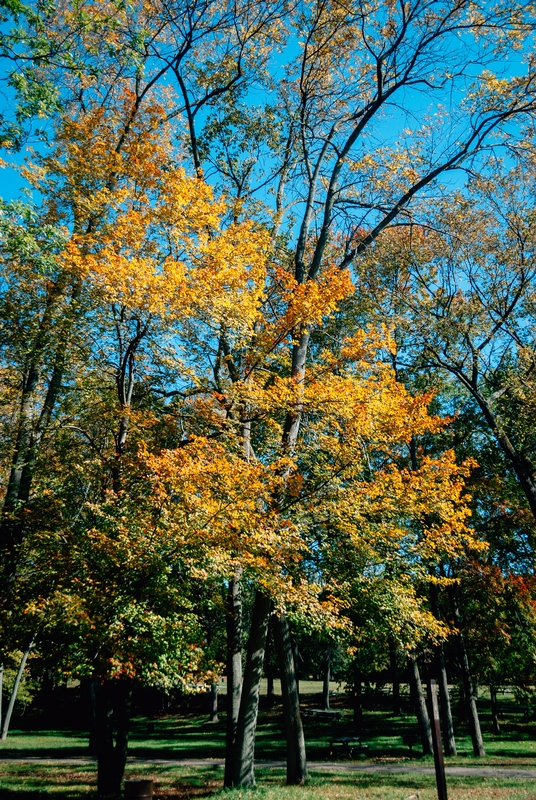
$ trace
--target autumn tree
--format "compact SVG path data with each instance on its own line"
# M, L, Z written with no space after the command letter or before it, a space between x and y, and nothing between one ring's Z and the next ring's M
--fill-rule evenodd
M299 567L309 525L300 518L305 485L312 496L344 466L336 452L358 447L362 418L355 398L373 387L352 372L359 357L330 355L321 335L326 321L354 291L349 270L389 228L414 219L417 198L435 189L441 176L480 163L483 148L500 146L505 129L513 140L533 112L531 59L512 74L505 63L512 46L521 51L531 37L533 18L523 4L417 3L410 5L304 5L199 3L170 8L166 4L75 6L66 3L47 12L47 37L57 45L75 34L68 64L44 58L35 74L38 80L52 82L69 116L56 130L70 158L60 159L46 193L68 221L69 239L64 256L77 278L67 280L69 305L86 280L115 307L117 326L99 328L94 340L119 354L109 408L113 410L111 491L121 493L123 460L133 438L136 389L144 386L135 373L150 347L149 315L168 328L167 277L179 294L191 273L181 276L179 247L213 269L180 309L187 353L179 370L174 359L161 386L149 380L147 395L169 399L193 392L199 400L182 406L183 439L234 474L251 472L260 485L257 506L230 494L237 530L236 549L226 554L232 614L228 615L237 730L230 726L230 752L235 751L227 781L240 785L252 784L255 722L266 631L274 601L286 660L288 735L294 758L288 782L304 782L306 769L298 699L288 641L288 613L299 594L288 592L289 561L296 560L296 584L318 609L314 583L304 579ZM199 235L173 239L174 219L169 215L158 147L152 160L150 149L160 131L170 130L177 119L175 132L189 154L191 173L170 169L176 189L208 192L199 172L204 169L232 200L220 214L227 226L218 236L210 219ZM258 588L240 711L236 628L230 623L240 618L239 585L252 552L254 568L247 574ZM42 368L41 339L33 339L38 378L23 396L30 409L45 408L48 388L61 385L64 334L48 372ZM250 242L271 262L262 279L221 267L232 240L231 252ZM13 487L4 515L4 539L21 540L22 511L29 499ZM27 424L21 411L12 477L25 470L35 420ZM247 550L252 521L282 555L281 562L255 537ZM383 377L401 416L405 401L395 376ZM327 460L314 466L315 440L310 430L329 443ZM162 190L156 243L146 231ZM272 240L249 223L260 221ZM211 442L225 443L224 451L208 447ZM43 395L38 402L33 395L38 382ZM160 240L169 239L169 261ZM290 57L284 68L277 48ZM160 360L164 372L171 363L167 355ZM298 46L285 47L296 32ZM43 310L40 327L50 330ZM208 486L208 507L215 490ZM265 94L257 105L258 86Z

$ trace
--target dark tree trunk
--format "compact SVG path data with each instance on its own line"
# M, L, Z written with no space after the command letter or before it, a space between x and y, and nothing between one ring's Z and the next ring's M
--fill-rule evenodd
M449 756L454 756L457 754L455 741L453 720L448 687L448 680L445 659L444 646L442 642L437 649L437 661L439 678L438 683L440 699L440 710L442 723L445 753Z
M331 667L331 649L328 648L325 659L323 680L322 701L322 707L325 711L330 709L330 689Z
M389 649L390 663L391 677L393 689L393 713L398 716L402 716L402 712L400 698L400 684L398 664L397 649L393 638L389 636Z
M485 750L481 730L476 700L476 689L471 674L470 666L463 633L460 631L458 637L460 660L466 711L468 719L474 755L478 757L485 757Z
M227 642L227 711L225 768L224 785L229 788L233 786L233 757L240 704L242 685L242 604L240 579L241 581L241 572L237 571L234 578L229 584L226 614Z
M497 696L497 690L495 684L490 684L490 693L491 705L492 719L493 731L496 735L500 733L500 728L498 711Z
M267 682L267 693L266 695L268 708L272 708L275 703L274 672L272 662L272 644L273 626L272 624L273 616L269 626L267 637L267 641L265 661L265 671Z
M89 712L90 716L89 723L89 754L95 756L98 754L97 741L97 705L98 683L97 679L91 678L88 685L89 701Z
M450 596L455 622L459 632L457 637L459 658L465 702L465 707L468 719L473 748L473 752L476 757L485 757L485 750L481 730L477 706L476 687L472 677L468 653L462 628L460 615L454 587L450 587Z
M51 288L33 345L29 354L29 363L23 382L15 447L0 520L0 564L5 577L2 595L5 603L13 584L18 560L18 551L24 537L25 519L24 510L30 496L33 475L41 441L51 419L61 388L65 365L70 327L77 309L77 300L80 290L78 284L73 287L69 312L63 316L60 335L56 340L61 342L53 357L54 365L49 377L47 390L40 412L36 413L39 402L40 384L43 380L44 363L50 346L51 331L58 337L54 319L55 310L59 300L64 297L67 288L63 279Z
M267 634L272 605L271 598L257 590L254 604L242 690L233 756L232 782L234 786L255 786L254 771L254 749L260 691Z
M494 412L490 403L471 382L463 379L460 373L455 373L469 390L482 410L484 418L493 432L501 449L512 466L526 497L534 517L536 518L536 472L533 463L524 452L517 450L512 441L501 426Z
M299 695L300 673L299 669L299 665L300 657L298 644L293 636L291 634L291 641L293 653L294 662L295 676L296 683L298 695Z
M444 646L442 641L436 649L436 666L438 674L438 684L440 700L440 710L443 733L444 747L446 755L452 756L456 755L456 745L455 741L453 720L448 687L448 681L446 667ZM430 599L432 611L437 620L441 620L438 586L434 583L430 583Z
M130 717L132 688L130 682L126 680L107 680L99 685L97 696L97 721L98 793L101 798L115 798L120 796L127 754Z
M281 615L276 621L274 628L274 632L278 653L280 668L284 720L287 750L287 785L303 785L307 778L307 767L304 735L300 711L298 685L297 685L294 655L288 622L285 615Z
M353 673L353 716L354 726L359 729L361 727L363 714L362 701L362 689L361 672L356 662L354 662Z
M210 686L208 694L209 696L209 710L210 722L214 723L218 722L218 686L217 682L212 682Z
M422 745L423 755L429 755L433 753L433 747L431 726L429 716L427 711L425 698L422 686L418 664L415 657L409 657L409 665L410 681L413 687L415 700L415 710L418 722Z

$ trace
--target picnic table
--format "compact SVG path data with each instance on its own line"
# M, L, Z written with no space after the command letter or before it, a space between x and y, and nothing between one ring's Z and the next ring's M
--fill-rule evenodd
M340 719L342 715L340 711L336 710L312 709L303 709L301 713L304 718L316 718L323 719L332 720L336 721Z
M334 753L334 748L341 754L352 758L358 753L365 753L368 749L368 745L363 743L360 737L352 736L344 736L342 737L332 738L329 743L329 758L333 757Z

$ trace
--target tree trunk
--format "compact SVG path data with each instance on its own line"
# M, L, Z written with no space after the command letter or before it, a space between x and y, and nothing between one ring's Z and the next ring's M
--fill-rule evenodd
M297 682L293 648L287 618L283 613L276 621L274 632L279 658L287 752L287 785L303 785L307 778L307 765L304 734L300 711L298 687Z
M300 659L299 648L297 643L295 639L291 633L291 641L293 653L294 663L295 677L298 696L300 689L300 678L299 663Z
M441 642L437 649L437 659L439 679L438 683L440 698L440 710L442 722L444 745L446 755L453 756L457 754L455 741L453 720L448 687L448 682L445 659L444 646Z
M255 738L260 691L267 634L272 605L271 598L257 590L254 604L242 690L233 757L232 781L234 786L246 787L255 785L254 772L254 756Z
M96 678L92 677L89 681L88 687L89 697L89 710L90 714L89 731L89 754L95 757L98 753L97 743L98 739L97 722L97 708L98 682Z
M233 579L229 583L226 614L227 644L227 702L225 767L224 786L228 788L233 786L233 771L234 751L242 688L242 616L241 579L241 570L237 570Z
M420 675L418 664L416 658L409 656L409 664L410 680L413 686L415 701L415 709L421 737L423 755L429 755L433 753L433 749L432 734L429 716L427 710Z
M210 714L210 722L214 723L218 722L218 683L215 681L210 684L209 692Z
M131 704L132 687L129 680L105 680L99 685L97 695L97 745L98 767L97 783L99 796L105 798L115 798L120 796L127 754Z
M461 620L456 596L454 588L451 586L449 591L451 600L455 623L458 630L458 648L465 702L473 748L473 752L476 757L485 757L485 750L481 730L476 701L476 688L472 678L468 654L464 636L461 625Z
M2 729L3 709L3 685L4 669L3 664L0 664L0 733Z
M470 670L470 666L463 633L460 631L458 638L461 669L465 702L473 748L474 756L481 757L485 756L485 750L481 730L476 701L476 693Z
M490 693L491 705L492 719L493 731L496 735L500 733L500 728L498 711L497 698L497 690L495 684L490 684Z
M61 387L66 359L69 332L77 306L77 300L80 290L77 284L72 289L70 311L63 318L60 330L56 330L54 319L56 305L65 295L66 287L64 278L50 290L36 336L29 355L29 365L24 376L14 453L0 520L0 562L5 578L4 603L14 581L18 557L18 551L24 536L24 508L30 496L33 474L41 440L50 422ZM54 357L54 365L48 381L47 391L39 415L37 413L39 386L43 379L43 365L50 346L50 338L52 330L60 343Z
M325 657L323 681L322 698L322 708L325 710L329 710L330 706L330 689L331 667L331 649L328 649Z
M525 453L516 449L512 441L502 427L493 410L490 401L483 396L475 384L460 371L455 369L451 370L471 394L479 406L487 423L495 436L500 448L512 466L526 497L533 515L536 520L536 471L532 462Z
M456 756L456 745L455 741L453 720L449 694L448 689L448 682L445 658L444 644L441 642L436 649L436 664L438 675L438 683L440 699L440 712L442 724L445 754L451 756ZM437 584L431 582L430 587L430 599L432 611L437 620L441 620L439 601L439 592Z
M359 729L361 727L363 714L362 703L362 690L361 673L356 661L355 660L353 671L353 716L354 726Z
M29 654L33 645L33 641L24 653L16 677L2 728L1 740L6 741L11 719L16 699L26 664Z
M267 704L268 708L272 708L275 703L274 672L272 662L272 641L273 627L272 622L273 618L272 616L267 635L267 642L265 660L265 672L267 680Z
M393 714L397 716L402 716L402 712L400 698L400 685L398 665L397 650L393 637L389 637L389 645L390 667L393 690Z

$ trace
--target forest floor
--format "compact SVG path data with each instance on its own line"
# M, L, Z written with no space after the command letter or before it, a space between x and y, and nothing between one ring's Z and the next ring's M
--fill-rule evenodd
M179 711L163 710L157 715L134 717L126 778L153 777L156 782L155 800L204 797L249 800L324 800L430 800L437 797L432 758L421 758L419 746L414 745L412 759L403 738L416 731L414 715L395 716L389 711L390 697L378 691L365 698L366 709L358 730L343 693L334 694L332 706L342 714L339 720L307 718L304 723L311 777L307 787L285 787L283 763L285 751L280 705L261 707L256 751L258 788L223 793L222 787L225 728L225 713L216 724L209 722L196 698ZM70 726L59 712L54 729L29 716L19 718L5 743L0 744L0 800L62 800L95 797L96 767L89 757L87 735L72 718ZM474 759L465 723L456 724L458 756L446 759L450 800L536 800L536 722L530 713L515 703L512 694L505 694L501 700L501 734L492 734L489 705L485 695L479 700L487 757ZM329 757L329 741L335 737L359 735L368 746L367 755L352 759ZM303 706L311 709L319 706L315 692L303 692Z

